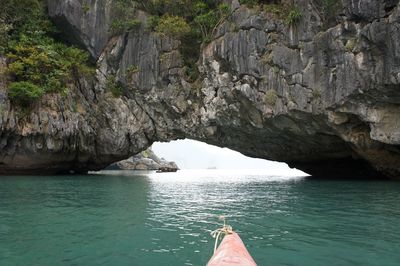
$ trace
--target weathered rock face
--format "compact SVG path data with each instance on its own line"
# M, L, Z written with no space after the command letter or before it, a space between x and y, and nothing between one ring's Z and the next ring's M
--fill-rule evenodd
M112 1L108 0L101 0L91 1L91 4L82 2L82 1L73 0L71 1L47 1L48 5L49 14L58 25L62 26L62 28L60 27L66 37L71 41L87 49L95 59L100 56L110 37L110 28L112 15Z
M82 3L78 0L54 0L49 2L49 12L61 29L67 31L66 38L85 47L97 62L96 80L91 82L80 80L71 86L70 94L65 97L50 95L38 103L29 118L20 118L8 101L4 81L0 89L0 125L2 129L0 139L0 173L60 172L96 170L146 149L154 142L187 137L234 149L251 156L281 161L315 175L341 177L364 177L379 176L400 178L400 39L400 6L398 1L343 0L336 23L327 25L311 0L295 1L302 11L302 20L295 26L288 26L270 14L255 11L239 5L236 0L228 1L234 11L231 18L220 26L213 41L202 48L199 64L201 78L195 83L186 82L178 41L146 31L146 15L140 11L136 14L143 22L141 27L123 35L111 37L108 33L111 1L93 0L87 13L82 12ZM126 87L123 97L115 98L107 91L106 80L107 75L115 75ZM128 75L127 69L133 65L139 70Z

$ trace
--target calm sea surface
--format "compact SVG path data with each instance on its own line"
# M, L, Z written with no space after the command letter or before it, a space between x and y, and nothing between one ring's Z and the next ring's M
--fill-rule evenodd
M228 221L240 234L250 252L259 265L400 265L400 182L320 181L289 177L273 177L263 174L210 170L206 171L187 171L165 174L141 174L129 172L107 172L85 176L29 177L0 177L0 265L168 265L205 265L212 254L213 241L209 233L220 226L217 216L223 214L228 217Z

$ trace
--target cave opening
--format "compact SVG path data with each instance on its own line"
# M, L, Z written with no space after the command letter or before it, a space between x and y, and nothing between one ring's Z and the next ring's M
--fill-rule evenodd
M249 157L228 148L224 148L208 144L200 141L189 139L183 139L167 142L155 142L152 146L153 152L158 156L163 158L168 161L172 161L176 163L180 169L199 169L238 170L249 171L249 170L261 172L270 175L297 176L307 176L307 174L295 168L291 168L285 163L278 162Z

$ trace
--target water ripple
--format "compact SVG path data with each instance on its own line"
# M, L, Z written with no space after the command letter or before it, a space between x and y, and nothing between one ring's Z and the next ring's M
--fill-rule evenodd
M240 234L259 265L397 265L400 260L400 237L397 229L400 218L400 184L395 182L317 181L294 177L269 176L262 172L196 171L182 171L177 173L133 175L129 172L107 172L99 175L62 177L5 177L0 180L0 265L204 265L212 254L213 240L208 233L220 226L217 216L224 214L230 223Z

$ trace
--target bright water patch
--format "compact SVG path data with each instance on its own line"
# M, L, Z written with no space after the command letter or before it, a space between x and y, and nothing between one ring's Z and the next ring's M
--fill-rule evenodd
M227 171L210 170L205 171L186 171L164 174L133 174L129 172L104 172L100 174L84 176L38 177L1 177L0 185L0 265L204 265L212 255L213 239L209 236L210 231L220 226L217 217L222 214L226 215L230 224L238 231L259 266L268 265L400 265L400 235L397 230L400 219L400 182L319 181L293 177L271 177L259 172Z

